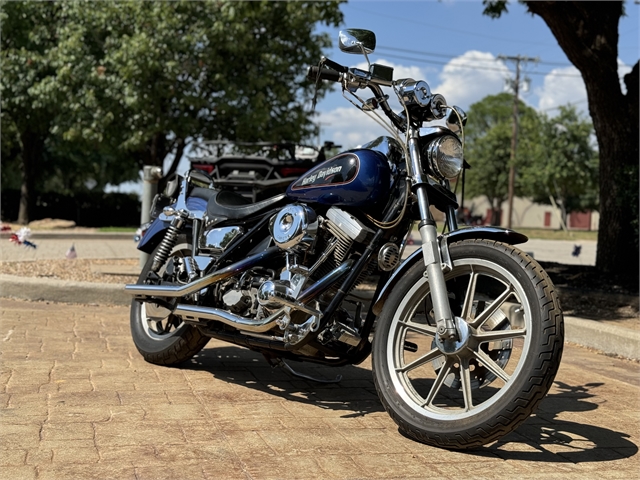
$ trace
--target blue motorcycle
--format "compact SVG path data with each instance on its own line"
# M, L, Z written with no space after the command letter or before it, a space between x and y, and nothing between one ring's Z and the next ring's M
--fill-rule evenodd
M514 245L526 242L528 237L511 230L480 226L459 228L455 219L459 202L450 185L469 166L463 158L465 113L431 91L425 80L393 79L393 68L368 61L376 45L374 32L351 29L340 32L341 51L364 55L369 69L348 68L324 57L307 74L317 84L323 80L338 82L346 98L385 127L389 133L361 147L338 154L302 175L283 194L255 203L232 191L215 189L209 175L196 170L170 181L155 206L159 212L137 247L150 255L137 283L125 287L132 296L131 329L135 345L146 360L157 365L176 365L193 357L212 337L263 353L268 361L304 378L321 381L294 371L287 360L338 366L358 364L372 354L373 376L381 402L405 435L431 445L462 450L492 442L518 427L535 409L549 389L558 369L563 347L563 318L554 285L538 263ZM402 261L405 247L415 227L420 238L419 248ZM433 216L434 208L444 215L444 231L439 235ZM397 97L400 111L395 113L383 88ZM373 95L362 99L363 90Z

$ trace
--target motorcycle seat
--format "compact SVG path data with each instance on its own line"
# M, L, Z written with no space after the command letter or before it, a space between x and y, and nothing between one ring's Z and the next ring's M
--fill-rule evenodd
M199 198L207 201L214 195L216 191L211 189L199 187L194 187L196 188L193 188L189 196Z
M209 199L207 205L207 213L209 217L225 217L228 219L239 219L265 211L275 207L281 203L286 199L286 194L280 194L265 200L252 204L250 200L235 192L226 190L212 190L213 193Z

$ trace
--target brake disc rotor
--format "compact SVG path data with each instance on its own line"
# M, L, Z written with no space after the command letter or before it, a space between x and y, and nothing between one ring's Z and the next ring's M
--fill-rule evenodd
M501 341L488 342L481 345L480 349L486 354L503 370L508 363L511 353L513 344L512 340L499 340ZM469 368L471 388L476 389L484 387L492 383L497 377L484 366L478 363L477 359L474 358L469 361L470 370ZM498 310L488 318L483 327L484 331L503 330L509 330L511 327L508 317L500 310ZM457 369L445 378L444 384L453 389L458 390L462 389L462 384L460 380L460 370ZM436 373L438 373L445 363L444 357L439 357L431 362ZM432 342L431 348L437 348L435 338Z

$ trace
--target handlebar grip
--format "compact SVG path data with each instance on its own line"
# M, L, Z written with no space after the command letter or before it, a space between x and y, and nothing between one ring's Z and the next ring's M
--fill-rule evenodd
M326 68L319 68L316 66L311 66L308 71L307 78L315 82L319 75L320 79L338 82L340 81L341 74L334 70Z
M325 57L323 57L322 61L324 65L331 69L341 73L345 73L349 71L348 67L344 66Z

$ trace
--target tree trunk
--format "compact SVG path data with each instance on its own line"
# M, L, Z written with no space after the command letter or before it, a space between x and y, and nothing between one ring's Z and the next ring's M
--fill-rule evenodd
M25 225L34 219L35 205L35 187L40 164L44 148L44 138L29 130L27 130L20 135L22 146L22 180L18 220L19 224Z
M639 152L638 129L638 63L625 80L628 90L626 95L622 93L617 70L618 23L623 11L622 2L564 2L532 1L526 3L530 12L539 15L549 27L568 58L581 73L586 87L590 112L599 146L600 170L600 219L596 263L597 268L608 273L629 272L629 265L636 266L633 275L637 275L639 258L638 241L638 165Z
M491 206L491 216L489 220L489 224L493 226L501 226L501 205L503 201L501 198L489 198Z

